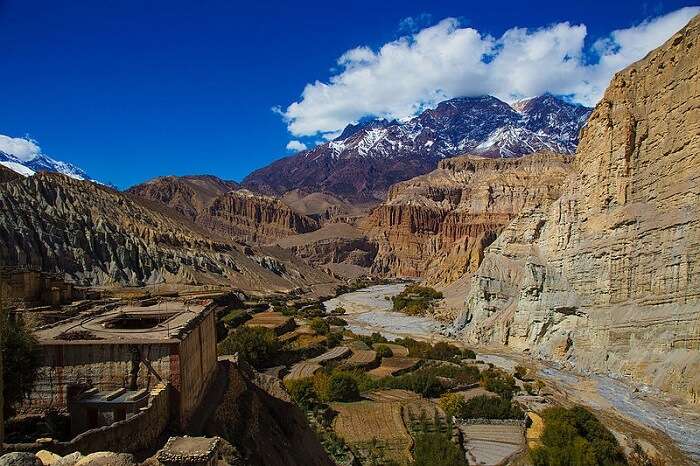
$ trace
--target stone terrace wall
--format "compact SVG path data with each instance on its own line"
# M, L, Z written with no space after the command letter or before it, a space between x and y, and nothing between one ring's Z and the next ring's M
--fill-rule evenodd
M132 453L153 448L170 422L170 393L171 388L169 384L159 384L151 390L148 406L142 408L138 414L125 420L116 422L110 425L86 431L68 442L39 442L28 444L5 444L5 451L36 451L43 449L62 455L76 451L87 454L99 451L106 451Z

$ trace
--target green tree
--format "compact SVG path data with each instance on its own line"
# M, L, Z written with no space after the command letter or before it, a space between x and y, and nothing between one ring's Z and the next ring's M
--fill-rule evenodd
M35 338L32 332L20 317L14 318L8 314L2 313L0 319L0 336L2 348L3 392L5 418L13 414L13 406L31 393L36 377L40 361L40 356Z
M439 433L422 433L416 437L414 454L415 458L413 466L468 466L464 454L459 447L452 443L449 434Z
M331 401L353 401L359 399L359 390L355 378L350 374L343 373L339 372L340 373L334 373L330 376L328 381L329 399Z
M314 332L320 335L326 335L330 332L330 327L328 323L320 317L316 317L311 320L310 326Z
M385 358L392 357L393 355L392 349L385 345L378 345L376 349L376 351L379 357Z
M257 368L270 364L274 357L279 351L281 346L274 332L268 328L243 326L238 328L224 339L219 345L218 350L219 354L226 355L232 355L238 353L240 358Z

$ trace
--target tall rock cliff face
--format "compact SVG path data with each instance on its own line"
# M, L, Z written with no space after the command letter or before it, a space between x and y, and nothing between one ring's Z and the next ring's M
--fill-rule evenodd
M238 240L255 243L270 243L277 239L291 235L310 232L319 228L317 221L295 211L276 198L252 193L233 182L222 180L212 176L197 176L175 177L171 176L158 178L130 188L129 193L174 209L190 220L218 234Z
M682 30L646 57L617 74L584 128L574 164L575 172L565 182L562 196L548 208L522 212L487 250L485 259L474 277L464 311L456 323L468 340L488 344L502 344L571 363L581 368L624 374L696 401L700 392L700 17L696 17Z
M227 285L249 290L287 290L317 283L327 283L332 280L329 276L280 250L243 247L224 237L191 222L172 210L135 196L89 182L76 180L63 175L44 173L17 179L0 184L0 265L25 265L48 271L64 272L68 279L82 285L141 285L161 282L192 285L205 284Z
M437 170L393 186L385 203L373 210L363 225L369 236L378 243L378 253L372 268L376 273L424 278L432 285L448 285L468 273L475 273L483 258L484 250L520 211L547 205L560 196L560 185L569 172L570 156L547 153L540 153L513 159L494 159L477 156L462 156L441 161Z

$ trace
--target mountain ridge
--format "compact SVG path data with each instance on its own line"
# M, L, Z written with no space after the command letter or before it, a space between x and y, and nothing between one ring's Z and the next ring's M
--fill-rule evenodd
M281 159L248 175L241 184L253 190L280 195L292 189L331 193L351 202L382 201L391 185L434 170L441 159L468 153L497 157L513 157L544 150L567 154L574 153L578 139L578 133L590 113L588 108L568 102L549 94L521 101L516 108L492 96L460 97L441 102L435 107L405 121L378 119L348 125L338 138Z

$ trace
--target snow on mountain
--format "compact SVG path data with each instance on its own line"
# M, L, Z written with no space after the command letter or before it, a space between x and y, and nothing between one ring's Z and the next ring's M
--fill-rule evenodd
M61 173L73 178L83 180L90 180L89 176L81 169L72 164L54 159L43 154L40 148L34 141L24 138L14 138L0 134L0 164L24 176L31 176L38 172L44 171Z
M398 121L379 119L348 125L338 138L280 160L249 175L243 183L250 188L258 191L280 194L293 189L303 189L309 192L329 192L351 200L382 200L390 184L422 174L435 168L440 159L466 153L474 153L494 157L513 157L544 150L570 154L576 150L579 131L587 119L592 109L570 103L549 94L523 100L510 105L492 96L462 97L448 100L411 118Z

